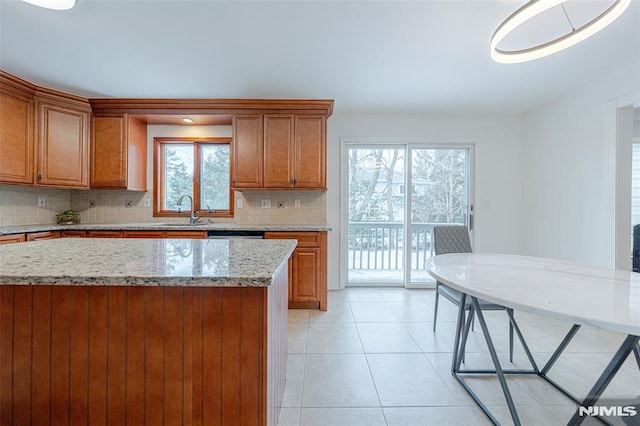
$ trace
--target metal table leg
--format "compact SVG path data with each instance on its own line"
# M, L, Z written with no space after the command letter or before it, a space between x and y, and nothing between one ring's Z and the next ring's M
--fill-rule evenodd
M454 346L452 358L451 369L452 374L455 374L458 357L460 346L460 340L462 332L464 321L464 305L466 301L466 294L461 292L460 298L458 314L456 330L454 341Z
M515 425L517 426L521 424L510 392L506 380L504 373L501 366L490 335L488 328L476 297L471 297L472 305L476 311L477 317L482 329L483 334L489 350L498 378L510 412Z
M589 392L587 396L579 405L583 407L589 407L595 405L598 400L606 388L631 352L637 350L637 345L640 340L640 336L628 335L623 342L593 387ZM581 424L585 417L580 415L580 406L578 408L567 425L577 425Z

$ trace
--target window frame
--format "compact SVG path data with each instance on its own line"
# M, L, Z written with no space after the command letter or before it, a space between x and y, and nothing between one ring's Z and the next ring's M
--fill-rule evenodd
M195 211L201 218L222 217L234 217L234 190L231 184L232 168L233 168L231 138L225 137L202 137L198 138L190 137L154 137L154 179L153 188L154 192L153 203L153 217L183 217L188 218L191 214L189 205L180 211L161 209L166 191L164 185L166 175L164 153L164 146L172 144L186 144L193 145L194 150L193 167L194 165L193 182L193 193L189 195L193 198ZM200 174L201 162L200 153L200 145L219 144L228 145L230 158L229 165L229 210L213 210L210 212L200 204Z

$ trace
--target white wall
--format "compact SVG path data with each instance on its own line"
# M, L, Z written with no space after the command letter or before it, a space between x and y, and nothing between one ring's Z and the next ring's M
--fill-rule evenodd
M606 194L605 181L610 170L606 162L610 158L607 143L607 102L640 90L640 62L600 79L544 105L524 115L523 176L523 212L522 233L523 249L526 254L578 261L596 265L606 264L608 242L606 228L613 224L606 223L612 197Z
M476 207L474 244L476 251L495 251L511 253L520 253L520 209L521 117L508 115L492 116L468 115L378 115L334 114L328 120L328 160L327 164L328 188L327 196L328 222L333 230L329 235L329 289L339 289L340 266L340 234L347 231L341 228L340 204L341 138L381 138L385 139L394 138L400 141L475 144L475 201Z

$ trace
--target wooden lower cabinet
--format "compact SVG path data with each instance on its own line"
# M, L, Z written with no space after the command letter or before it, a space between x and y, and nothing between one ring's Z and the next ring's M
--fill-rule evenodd
M0 237L0 245L24 242L26 241L26 237L24 233L20 234L16 234L2 235Z
M53 239L59 238L62 236L61 235L60 231L45 231L47 232L42 232L30 233L26 234L26 240L29 241L33 241Z
M327 232L265 232L265 239L298 239L298 244L289 261L289 308L318 308L322 311L327 311Z

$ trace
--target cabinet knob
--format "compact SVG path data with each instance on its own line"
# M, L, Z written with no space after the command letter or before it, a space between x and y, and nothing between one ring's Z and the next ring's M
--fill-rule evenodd
M292 180L293 185L295 186L297 182L297 180L298 179L294 178Z
M121 177L120 182L123 186L125 182L125 178L123 177Z
M42 174L38 174L37 178L38 182L42 181Z

